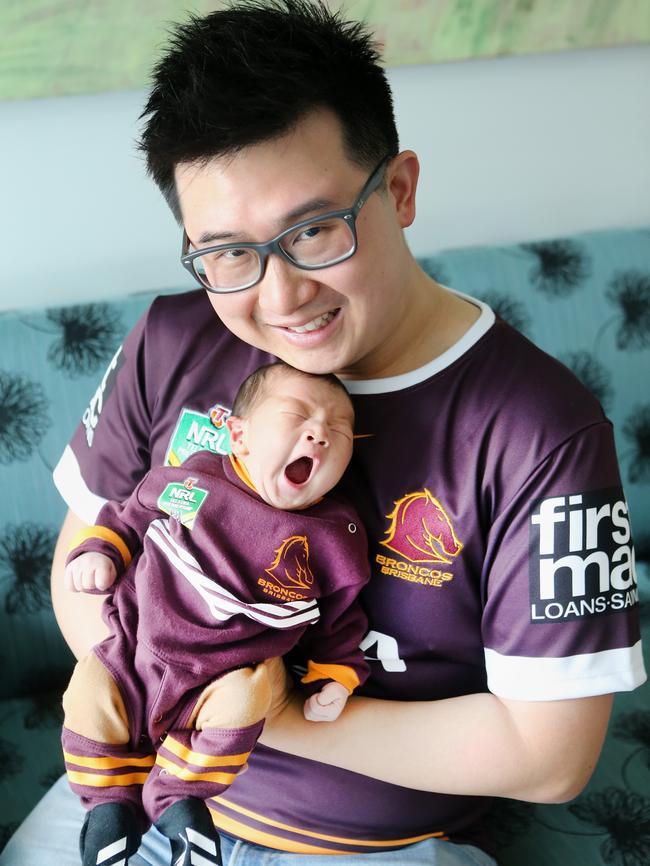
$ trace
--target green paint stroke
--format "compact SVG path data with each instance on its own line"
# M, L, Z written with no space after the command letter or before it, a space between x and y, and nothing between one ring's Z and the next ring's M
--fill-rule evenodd
M168 24L185 19L188 8L200 14L226 6L226 0L171 0L149 0L133 4L114 0L0 0L0 99L24 99L145 88L152 63L166 41ZM386 65L423 64L472 58L555 51L584 47L650 42L650 0L327 0L333 8L342 9L345 17L368 21L383 47Z

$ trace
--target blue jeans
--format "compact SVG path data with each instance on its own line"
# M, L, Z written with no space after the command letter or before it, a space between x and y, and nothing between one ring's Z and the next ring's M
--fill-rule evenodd
M374 866L492 866L496 866L495 860L474 846L454 844L438 840L428 840L395 851L343 856L292 854L260 847L221 835L224 866ZM0 856L0 866L80 866L78 839L85 813L78 800L69 788L66 777L62 777L43 798L18 829ZM145 836L138 854L130 858L129 866L168 866L170 855L169 841L153 828Z

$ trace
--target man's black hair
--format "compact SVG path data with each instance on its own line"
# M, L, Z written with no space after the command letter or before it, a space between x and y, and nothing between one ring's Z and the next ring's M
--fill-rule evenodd
M246 417L252 410L262 395L269 375L275 371L283 371L287 373L326 383L344 395L348 402L352 407L352 401L344 385L335 375L330 373L324 374L309 373L295 368L283 361L277 361L258 368L241 383L235 398L232 409L232 414L239 417Z
M141 117L146 119L139 146L146 156L147 167L180 223L181 219L173 172L178 164L237 154L242 148L286 134L311 111L321 108L332 110L342 125L344 146L349 159L361 168L373 168L383 157L396 155L399 149L391 93L373 37L362 23L345 21L320 0L236 0L227 8L202 17L194 16L173 28L169 47L154 68L152 89Z

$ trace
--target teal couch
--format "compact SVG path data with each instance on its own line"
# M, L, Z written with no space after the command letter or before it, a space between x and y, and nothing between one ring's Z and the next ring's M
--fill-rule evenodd
M0 846L63 768L59 746L60 698L73 661L57 631L49 598L49 565L64 506L51 482L50 473L122 337L147 307L153 294L117 297L106 303L0 314L0 460L4 504L0 516L0 658L3 674L0 689ZM650 228L592 234L517 246L450 250L422 260L423 267L439 281L480 298L546 350L566 363L599 398L616 427L617 445L636 543L646 653L650 645L647 600L650 596L650 334ZM650 686L619 696L603 756L587 790L572 803L559 806L538 806L505 800L496 802L491 818L503 866L647 866L650 862Z

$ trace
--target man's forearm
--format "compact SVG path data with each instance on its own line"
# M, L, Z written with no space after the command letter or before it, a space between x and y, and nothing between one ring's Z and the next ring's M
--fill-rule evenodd
M477 694L431 702L393 702L352 696L338 721L317 726L303 719L300 701L295 697L279 715L267 723L260 741L265 745L310 759L317 760L395 784L433 792L464 795L493 795L540 802L561 802L576 796L587 782L600 753L611 706L611 696L552 702L523 702L503 701L491 694Z
M51 586L53 606L56 618L64 638L77 658L85 656L94 644L98 643L107 633L107 629L101 618L101 610L104 600L104 596L85 593L76 593L66 588L64 583L65 561L71 541L78 531L86 525L71 512L68 513L62 527L56 547L51 572Z

